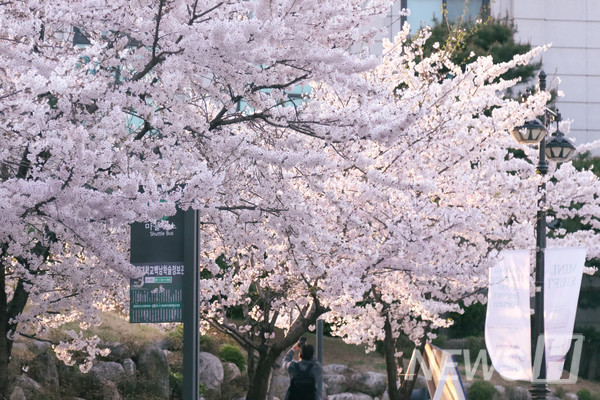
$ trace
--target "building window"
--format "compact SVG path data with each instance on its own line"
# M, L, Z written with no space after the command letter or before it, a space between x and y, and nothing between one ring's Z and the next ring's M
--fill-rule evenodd
M433 26L436 21L439 22L446 18L450 21L455 21L461 18L465 20L472 20L482 16L487 16L489 12L489 0L401 0L401 8L410 8L411 14L408 18L404 17L402 22L407 20L411 26L413 32L425 26Z

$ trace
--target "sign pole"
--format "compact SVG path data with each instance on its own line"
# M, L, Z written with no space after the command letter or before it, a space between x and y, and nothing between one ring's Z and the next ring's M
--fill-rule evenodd
M317 356L317 360L323 367L323 338L324 322L321 318L317 320L316 333ZM323 386L322 374L318 383L317 384L321 387L322 392Z
M199 278L199 247L200 235L198 215L197 211L189 209L185 212L184 231L184 273L182 310L183 318L183 398L194 400L199 398L198 388L198 363L199 341L199 290L198 286Z

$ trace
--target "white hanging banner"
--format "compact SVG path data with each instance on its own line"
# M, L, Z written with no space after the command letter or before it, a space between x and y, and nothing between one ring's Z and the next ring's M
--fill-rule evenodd
M531 355L530 302L530 252L526 250L516 250L514 251L503 251L500 255L502 260L490 269L490 279L485 327L485 340L489 356L495 369L504 379L532 381Z
M545 252L544 291L545 339L547 374L547 380L552 381L559 380L562 374L566 355L571 345L573 331L586 253L586 249L582 247L573 247L569 248L548 248Z

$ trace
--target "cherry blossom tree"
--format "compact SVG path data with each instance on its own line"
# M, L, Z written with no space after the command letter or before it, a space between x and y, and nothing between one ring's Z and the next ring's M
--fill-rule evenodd
M402 333L421 346L436 328L448 326L445 313L460 311L459 302L486 301L480 290L487 286L487 273L501 249L535 248L534 232L539 183L544 178L536 175L537 151L525 147L526 158L515 158L509 149L519 147L506 131L542 112L550 93L537 93L523 105L503 97L505 90L517 82L497 79L510 68L528 61L543 49L538 49L507 63L493 64L491 57L479 59L463 68L453 64L443 48L424 58L421 45L428 36L427 30L410 46L406 41L408 28L385 47L382 64L368 75L374 92L384 95L367 100L362 94L324 87L320 104L329 107L332 114L346 114L347 134L363 139L333 145L346 163L339 168L349 180L332 187L337 194L329 197L346 200L346 207L352 210L352 223L342 227L360 253L351 258L362 261L359 274L366 290L358 297L330 303L329 321L337 325L337 334L354 343L366 343L373 348L376 340L383 340L388 374L388 392L391 399L409 398L412 385L401 378L402 387L398 390L397 340ZM553 168L547 183L548 202L560 220L577 215L587 221L589 229L570 234L561 229L551 233L550 246L587 246L589 259L599 257L598 218L600 181L589 171L578 173L569 162ZM577 202L586 207L572 207Z
M0 114L0 196L2 231L0 235L0 387L5 391L12 344L16 336L40 337L49 327L78 320L83 328L96 322L99 308L124 308L127 302L127 279L135 274L128 261L128 223L173 215L176 206L198 208L209 232L217 222L219 232L234 242L231 248L207 240L206 247L207 260L231 252L246 252L269 241L244 235L244 227L288 212L294 222L300 219L286 195L287 185L277 185L280 165L307 157L305 146L295 147L303 138L314 139L311 126L318 122L303 118L300 105L287 93L313 80L352 85L353 76L373 65L373 61L357 59L345 50L361 37L357 26L387 8L386 1L226 1L165 0L117 1L32 1L4 2L0 8ZM80 367L89 369L96 341L71 331L74 341L56 346L58 356L71 363L69 349L89 349L92 355ZM84 46L72 44L75 32L81 32L90 44Z
M147 0L125 1L35 1L3 3L0 30L0 115L0 220L5 228L0 234L0 388L5 388L12 343L16 336L39 337L50 327L77 320L82 328L98 323L98 310L126 308L128 278L137 274L128 261L128 224L174 214L176 207L197 209L202 222L202 320L228 333L254 355L249 362L250 387L247 399L265 399L268 374L283 350L293 344L323 314L338 324L338 333L351 342L368 342L404 332L416 340L428 329L444 325L443 312L457 309L453 302L483 285L483 272L500 248L530 246L537 185L531 162L511 157L507 149L514 146L505 130L539 113L548 97L541 92L524 104L502 99L500 93L515 82L493 81L511 66L529 61L531 54L498 66L483 57L463 70L451 64L441 51L421 58L423 39L405 47L407 30L388 49L380 66L375 59L351 54L347 49L363 39L358 28L389 5L386 1L259 0L241 1ZM580 214L593 225L598 211L597 178L563 163L548 184L548 199L560 217ZM54 347L61 358L89 369L98 339L71 332L74 340ZM556 243L588 245L590 256L597 256L595 233L588 231L556 236ZM72 46L75 27L90 41L88 46ZM71 360L71 349L89 349L87 360ZM290 96L290 92L311 85L304 102ZM569 209L573 192L587 207ZM534 150L524 149L530 160L536 159ZM438 74L443 64L452 76Z

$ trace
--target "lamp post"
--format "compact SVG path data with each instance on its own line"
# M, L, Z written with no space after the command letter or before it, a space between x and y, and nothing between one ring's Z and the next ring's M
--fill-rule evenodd
M547 399L549 391L546 381L546 362L545 347L543 338L544 332L544 280L546 237L547 233L546 220L546 186L544 178L537 189L541 194L538 203L536 221L536 245L534 313L532 327L532 360L534 360L533 373L533 381L529 391L532 400ZM519 143L532 144L538 144L539 158L536 169L538 173L544 176L548 171L548 160L561 162L567 160L575 152L575 147L557 127L560 120L560 113L546 108L541 120L528 121L523 125L512 129L511 133ZM542 70L539 74L539 91L546 91L546 73ZM556 131L547 139L546 135L551 122L557 122Z

